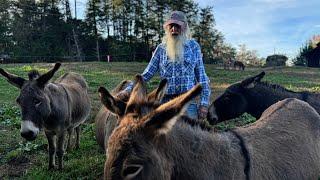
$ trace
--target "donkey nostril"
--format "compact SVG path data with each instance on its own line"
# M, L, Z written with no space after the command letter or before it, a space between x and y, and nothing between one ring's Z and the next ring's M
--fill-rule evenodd
M35 133L32 131L28 131L24 132L21 132L21 136L27 140L30 141L34 140L36 137L36 133Z
M213 116L209 113L208 113L207 117L208 123L209 121L210 125L214 125L218 123L218 119L217 116Z

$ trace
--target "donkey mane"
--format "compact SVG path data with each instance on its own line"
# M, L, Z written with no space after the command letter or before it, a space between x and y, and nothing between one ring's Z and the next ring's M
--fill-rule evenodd
M180 117L182 121L180 122L183 122L189 125L194 128L194 127L198 127L202 130L210 132L215 129L213 129L213 128L203 121L191 119L191 118L185 115L181 115Z
M38 78L39 76L40 78L40 74L38 70L31 70L28 74L29 80L33 80Z
M273 89L278 91L287 92L291 92L296 93L293 91L289 90L286 88L282 86L277 84L273 84L269 82L266 81L260 82L257 83L265 87Z

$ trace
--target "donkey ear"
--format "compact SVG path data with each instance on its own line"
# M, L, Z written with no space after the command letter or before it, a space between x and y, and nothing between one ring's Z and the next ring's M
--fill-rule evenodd
M255 76L251 77L250 77L246 79L241 82L241 86L245 88L252 88L256 86L254 85L258 82L260 82L263 77L264 77L265 73L263 70L262 72Z
M118 99L113 97L104 87L100 87L98 90L100 98L101 101L103 105L113 113L119 116L123 116L126 108L126 103Z
M198 95L200 94L202 89L200 85L199 84L187 92L180 96L158 107L156 110L142 118L145 119L144 126L147 128L152 128L152 132L156 133L155 134L155 135L160 134L165 134L169 132L172 128L180 116L180 113L183 112L183 109L187 108L188 105L190 101Z
M147 102L147 91L145 83L142 76L139 74L137 74L135 78L135 85L131 93L128 101L127 104L126 112L125 113L131 112L135 110L136 110L136 105L143 104L141 103Z
M167 89L167 79L162 79L160 83L157 89L156 89L150 93L148 95L148 101L151 102L160 102L163 97L164 97L166 89Z
M17 88L21 89L23 85L26 80L23 78L17 76L13 74L11 74L7 72L1 68L0 69L0 74L6 78L8 82L14 86L19 87Z
M37 84L41 87L42 87L52 78L56 71L60 68L61 64L62 63L56 63L54 67L51 70L44 74L40 76L37 80Z

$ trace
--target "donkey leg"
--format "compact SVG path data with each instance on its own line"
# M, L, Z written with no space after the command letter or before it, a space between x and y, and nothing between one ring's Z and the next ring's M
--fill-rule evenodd
M79 149L80 147L80 135L81 129L80 125L74 129L76 129L76 149Z
M67 148L66 146L67 151L69 151L73 148L71 148L72 140L72 136L74 129L75 128L72 128L68 129L68 135L67 144Z
M62 132L62 133L58 135L57 144L57 151L58 165L58 169L61 169L59 170L63 169L63 161L64 149L65 133L66 132Z
M48 149L49 159L49 164L48 169L51 170L49 169L54 169L55 165L55 155L56 151L55 136L54 134L49 132L45 132L48 142L48 147L49 151Z

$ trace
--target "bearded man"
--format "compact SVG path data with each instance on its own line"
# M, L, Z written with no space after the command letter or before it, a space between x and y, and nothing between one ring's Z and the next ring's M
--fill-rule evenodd
M200 101L199 105L194 100L188 107L186 113L188 116L194 119L204 119L207 115L211 91L209 83L210 83L209 78L207 77L203 63L201 49L199 45L195 40L191 38L189 29L187 19L184 13L180 11L172 11L163 26L165 33L162 43L158 45L148 65L142 74L142 76L145 82L149 81L155 74L155 73L159 71L161 79L167 79L167 88L166 93L162 101L164 103L172 99L189 90L199 82L202 86L202 92L200 96ZM118 97L124 97L129 95L133 87L133 83L124 90L118 94Z

